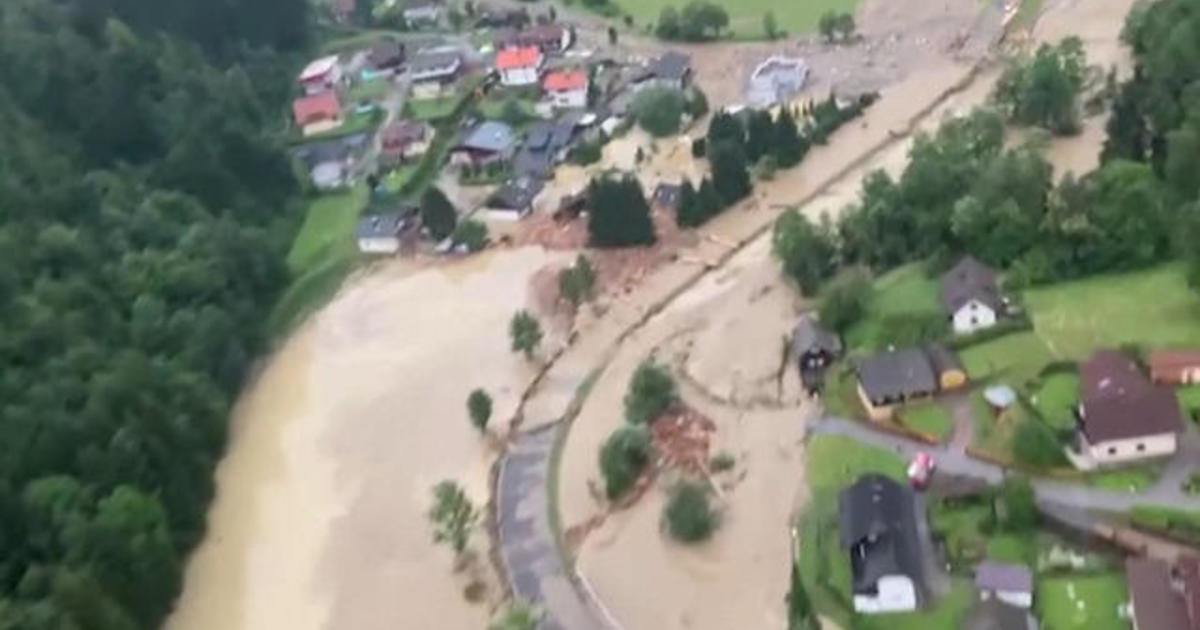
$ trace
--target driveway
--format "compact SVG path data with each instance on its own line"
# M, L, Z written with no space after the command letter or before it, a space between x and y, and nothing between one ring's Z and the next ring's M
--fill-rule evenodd
M1124 512L1139 504L1159 504L1177 508L1200 510L1200 498L1183 492L1180 485L1200 459L1200 437L1194 427L1188 426L1180 438L1180 448L1168 464L1165 472L1153 486L1141 492L1133 493L1094 488L1082 483L1043 479L1030 479L1040 502L1049 502L1076 509ZM972 458L954 447L932 446L897 436L875 431L863 422L827 416L810 426L810 434L842 435L864 444L893 451L907 459L922 451L933 455L940 470L960 475L983 479L995 485L1003 480L1006 470L996 465Z
M556 436L563 427L561 423L554 423L518 434L502 460L497 485L498 526L501 556L515 595L540 607L546 615L540 627L545 630L611 630L603 616L583 594L571 571L563 565L562 558L556 547L554 531L551 526L547 479L550 453Z

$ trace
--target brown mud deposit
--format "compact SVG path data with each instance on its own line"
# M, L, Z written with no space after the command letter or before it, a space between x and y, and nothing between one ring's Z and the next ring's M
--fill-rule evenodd
M407 276L387 265L352 285L289 339L245 393L235 413L229 450L217 472L218 496L209 515L209 534L188 565L184 594L166 628L173 630L315 630L420 628L477 629L483 626L502 589L486 561L487 535L482 529L473 534L474 569L455 573L452 552L434 543L426 517L432 485L445 478L460 481L479 506L488 500L488 471L497 453L491 440L479 436L467 421L464 402L471 388L484 387L495 401L492 425L501 433L536 368L509 351L506 329L512 312L527 305L527 278L557 257L539 249L527 248L485 254ZM483 603L466 603L463 591L480 579L484 583Z

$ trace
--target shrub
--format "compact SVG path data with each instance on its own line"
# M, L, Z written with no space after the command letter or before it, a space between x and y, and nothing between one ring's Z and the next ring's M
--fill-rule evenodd
M683 114L686 106L686 99L680 91L667 88L655 88L642 91L638 95L633 104L633 111L640 126L653 136L658 137L668 136L678 132Z
M1011 447L1014 460L1024 465L1035 468L1049 468L1063 463L1065 457L1059 442L1050 427L1039 421L1031 418L1024 421L1017 428L1013 436Z
M1000 487L997 496L1004 508L1004 518L1002 524L1006 530L1017 532L1023 532L1031 530L1038 524L1039 516L1035 500L1034 491L1028 479L1021 477L1008 477Z
M492 413L493 405L491 397L482 389L475 389L469 395L467 401L467 406L470 419L473 426L482 433L486 430L490 418Z
M614 431L601 447L599 458L601 473L604 479L606 496L611 500L618 498L631 488L644 468L650 462L651 448L649 435L645 428L640 426L623 426Z
M723 472L733 469L736 464L735 457L730 453L726 451L721 451L711 458L710 467L713 472Z
M645 360L637 369L632 377L624 400L626 421L636 424L648 424L664 413L677 399L676 385L673 378L665 368L658 365L652 360Z
M479 221L472 219L468 219L459 223L452 234L452 242L456 245L465 245L470 252L476 252L482 249L486 244L488 235L486 225Z
M874 289L869 272L863 267L855 267L844 270L833 279L826 288L818 310L820 322L833 330L843 333L856 323L865 315L867 303L870 299Z
M693 543L702 541L710 537L717 525L718 517L710 504L708 490L705 486L695 483L681 482L672 489L670 498L664 510L664 520L668 532L673 539L685 543Z

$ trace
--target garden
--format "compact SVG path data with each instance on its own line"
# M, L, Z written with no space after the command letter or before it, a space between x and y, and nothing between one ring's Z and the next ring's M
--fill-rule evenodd
M716 4L725 10L729 17L729 31L734 39L750 40L767 38L763 15L770 11L774 14L778 30L793 34L816 31L821 16L830 11L838 13L854 13L859 0L813 0L806 2L779 3L768 0L747 0L740 2L717 0ZM634 0L609 0L622 14L631 15L636 25L643 26L657 22L664 8L671 7L681 11L686 4L687 0L656 0L639 2Z
M1040 578L1037 582L1035 597L1037 610L1043 628L1057 630L1129 630L1130 623L1121 613L1121 608L1128 600L1128 591L1122 573L1077 574Z

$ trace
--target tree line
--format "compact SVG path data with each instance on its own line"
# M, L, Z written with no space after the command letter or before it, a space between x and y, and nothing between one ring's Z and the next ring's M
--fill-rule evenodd
M225 445L227 414L251 360L264 346L263 321L287 275L281 257L298 221L292 205L299 191L278 122L298 59L289 55L308 41L307 1L209 3L198 0L9 0L0 10L0 276L0 361L5 367L0 386L0 591L0 627L29 629L74 628L125 630L158 627L179 592L183 559L204 533L205 510L213 492L212 471Z

